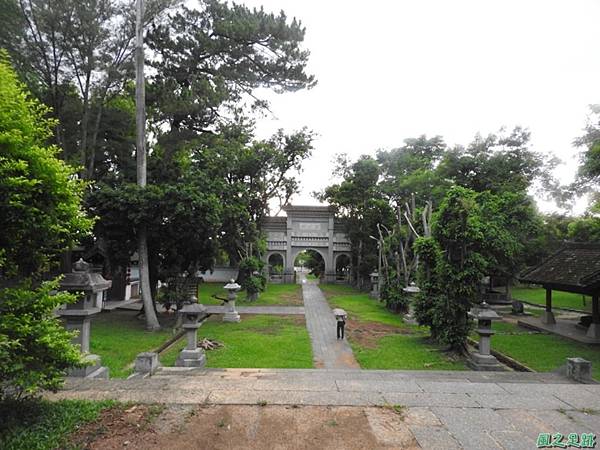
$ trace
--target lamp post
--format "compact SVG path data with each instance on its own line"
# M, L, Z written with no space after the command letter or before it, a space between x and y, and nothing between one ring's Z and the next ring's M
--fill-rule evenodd
M235 304L237 293L242 287L232 279L231 279L229 283L223 287L227 292L227 302L226 311L223 318L223 322L240 322L240 316L235 308Z

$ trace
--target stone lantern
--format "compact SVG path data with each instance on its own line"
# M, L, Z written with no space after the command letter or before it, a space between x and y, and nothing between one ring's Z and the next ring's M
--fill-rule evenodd
M237 295L237 292L241 289L240 285L236 283L234 279L231 279L229 283L223 287L227 292L227 301L226 310L223 319L224 322L240 322L240 316L235 308L235 303Z
M179 310L182 318L182 326L186 333L187 345L180 353L175 365L182 367L204 367L206 362L206 356L204 350L197 345L197 329L201 326L200 319L206 315L206 308L201 304L197 304L197 298L192 296L188 302Z
M404 293L408 295L409 299L408 304L408 313L404 315L404 322L415 325L417 323L414 312L414 307L413 303L416 296L421 291L419 287L414 284L416 283L412 282L408 286L402 289Z
M373 298L378 299L380 298L379 285L379 274L376 270L370 274L371 283L372 287L371 291L369 295Z
M78 345L88 365L82 368L74 368L69 371L69 376L82 377L108 378L108 368L101 366L100 356L89 353L90 345L91 317L101 312L104 293L110 288L112 282L105 279L98 273L91 272L90 265L81 258L73 265L73 272L65 274L60 283L60 289L81 295L76 303L68 304L65 309L58 310L58 314L65 319L67 330L78 330L78 335L73 338L73 343Z
M479 306L474 308L469 312L469 316L477 320L477 328L476 330L479 335L479 342L478 351L470 355L470 359L466 362L473 370L484 371L501 371L505 369L491 353L491 336L495 333L492 329L492 321L496 321L501 319L499 315L484 301Z

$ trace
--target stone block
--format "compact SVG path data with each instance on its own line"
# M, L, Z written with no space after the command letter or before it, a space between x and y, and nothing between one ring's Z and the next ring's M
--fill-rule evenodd
M204 367L206 363L206 356L204 350L198 348L194 350L190 350L186 349L182 350L175 364L176 366L183 367Z
M496 358L492 355L484 355L477 353L472 353L467 361L467 365L473 370L480 371L503 371L507 369L500 364Z
M582 358L578 357L572 358L567 358L567 369L566 373L567 377L575 380L582 383L588 383L592 382L592 367L591 362Z
M145 373L154 374L160 366L157 352L144 352L139 354L138 354L135 360L135 364L134 371L138 373Z

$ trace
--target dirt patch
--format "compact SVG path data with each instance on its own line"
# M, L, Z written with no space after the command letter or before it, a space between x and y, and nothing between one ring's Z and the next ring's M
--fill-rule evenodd
M119 405L102 411L98 419L81 427L72 437L69 442L69 448L99 449L110 448L121 448L131 442L150 433L154 433L152 423L165 407L161 405L139 405L129 406Z
M409 335L414 333L410 328L400 328L396 326L388 325L376 322L364 322L351 319L347 321L346 328L346 333L349 338L361 346L367 348L376 348L378 340L385 336L398 334Z
M193 409L169 409L155 417L149 427L138 426L134 419L143 423L148 415L148 410L140 407L129 413L123 410L118 413L105 414L90 430L85 427L78 431L72 442L88 449L244 449L252 450L275 449L375 449L394 448L415 449L420 448L407 427L402 425L394 412L376 408L350 407L227 405L198 406ZM162 415L167 415L177 424L173 427L159 426ZM103 432L90 433L94 427L103 426Z

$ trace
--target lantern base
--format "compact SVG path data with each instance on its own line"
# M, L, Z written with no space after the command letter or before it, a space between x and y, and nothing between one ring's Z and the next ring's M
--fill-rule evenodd
M240 317L239 313L235 312L226 312L223 317L223 322L240 322Z
M175 363L175 366L182 367L204 367L206 363L206 356L204 350L198 348L194 350L190 350L186 349L182 350L178 358Z
M482 355L478 353L471 353L469 358L467 360L467 364L472 370L479 371L506 371L506 368L500 364L496 358L492 355Z
M80 368L73 368L68 371L68 376L71 377L88 378L109 379L109 369L101 365L101 360L100 356L92 354L88 354L83 357L84 361L88 363L88 365L84 367Z

